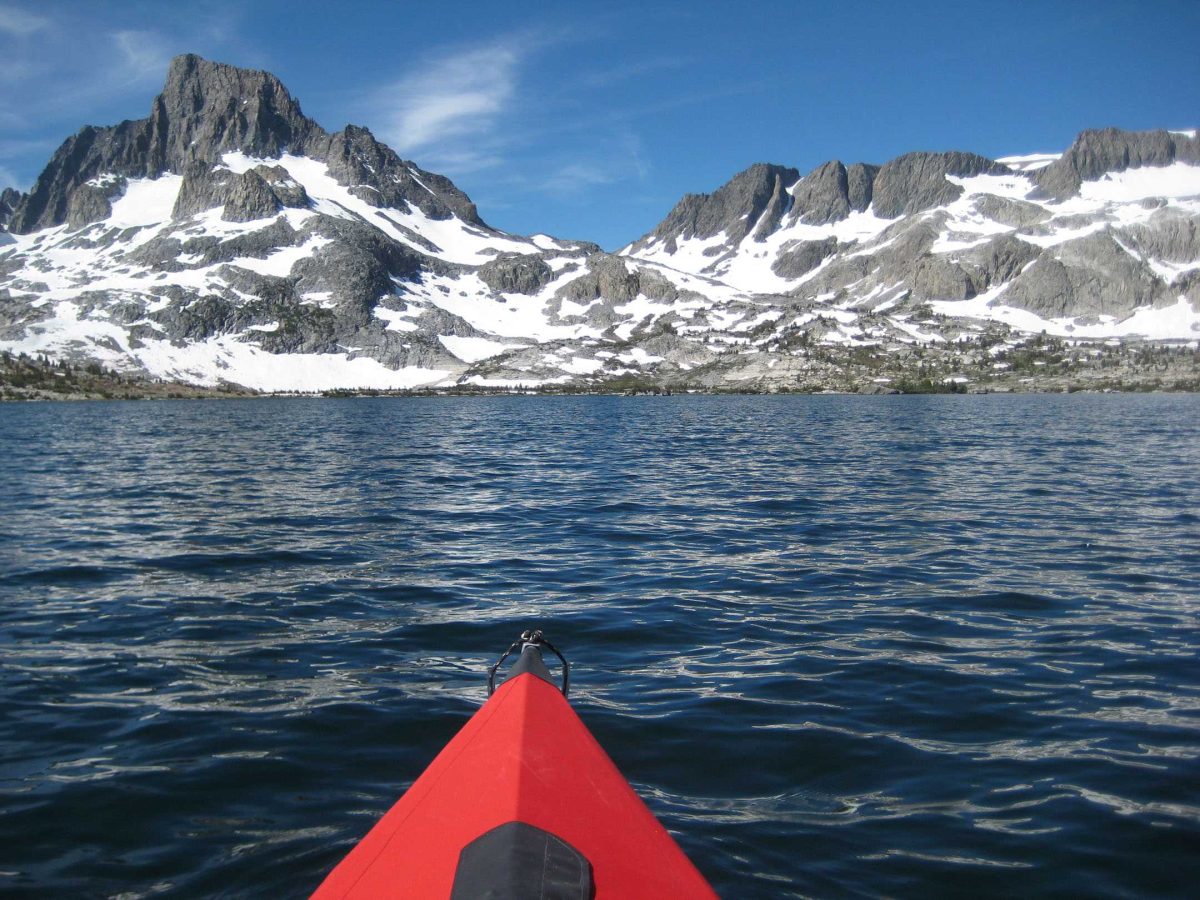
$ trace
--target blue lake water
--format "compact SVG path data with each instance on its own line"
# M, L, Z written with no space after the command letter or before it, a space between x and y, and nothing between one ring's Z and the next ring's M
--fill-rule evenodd
M44 896L303 896L383 813L484 699L485 668L522 628L537 625L572 659L574 705L610 755L724 897L1195 895L1200 862L1200 396L303 399L0 405L0 894Z

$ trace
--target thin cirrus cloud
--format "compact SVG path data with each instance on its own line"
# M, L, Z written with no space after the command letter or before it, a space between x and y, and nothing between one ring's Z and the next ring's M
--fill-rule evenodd
M49 19L27 11L4 5L0 5L0 32L17 37L26 37L49 27L51 23Z
M150 83L155 84L161 82L168 67L172 54L165 40L155 32L136 30L123 30L112 33L111 40L117 54L115 62L110 71L112 80L119 86L131 86Z
M518 97L517 85L520 66L533 48L528 41L509 39L454 51L426 61L422 67L378 94L379 114L384 123L382 130L385 141L402 154L421 155L422 159L461 172L499 163L498 147L506 142L498 127L502 117L512 113Z
M644 181L648 170L639 139L627 125L614 134L608 126L589 141L591 151L583 159L547 160L540 147L548 135L594 130L598 119L590 102L585 116L573 115L581 104L578 95L605 89L611 84L661 69L678 67L687 61L675 59L652 59L619 69L593 71L562 83L567 93L546 93L546 78L538 76L539 52L578 39L578 34L565 30L551 33L535 31L511 34L485 44L447 48L421 60L418 68L373 96L369 117L380 124L380 136L401 155L416 159L421 166L461 178L487 170L494 186L499 171L499 182L561 197L634 179Z

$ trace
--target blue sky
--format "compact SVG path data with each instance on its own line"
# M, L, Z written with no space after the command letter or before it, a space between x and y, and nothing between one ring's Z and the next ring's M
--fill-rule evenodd
M650 230L685 192L709 192L755 161L771 161L807 171L829 158L880 163L907 150L964 149L991 156L1063 149L1083 127L1187 128L1200 126L1200 0L989 2L618 2L610 4L502 2L223 2L0 2L0 186L29 187L57 145L84 124L106 124L147 115L171 56L184 51L277 74L321 126L335 131L349 122L366 126L407 158L449 176L475 200L485 221L505 230L593 240L612 250Z

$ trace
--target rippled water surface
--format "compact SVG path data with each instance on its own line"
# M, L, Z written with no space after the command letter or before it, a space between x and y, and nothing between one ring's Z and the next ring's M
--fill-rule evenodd
M387 808L482 701L484 668L524 626L540 624L573 661L574 705L616 762L724 897L1194 895L1200 874L1200 396L1074 396L1065 397L521 398L286 400L0 406L0 893L63 896L303 896Z

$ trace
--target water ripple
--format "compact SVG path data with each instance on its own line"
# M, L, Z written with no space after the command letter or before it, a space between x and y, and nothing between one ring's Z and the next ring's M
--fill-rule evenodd
M139 897L165 893L303 896L409 783L483 699L482 671L517 630L537 622L573 657L576 706L609 753L725 896L1190 895L1200 875L1200 553L1200 397L1075 397L362 399L0 406L0 893Z

